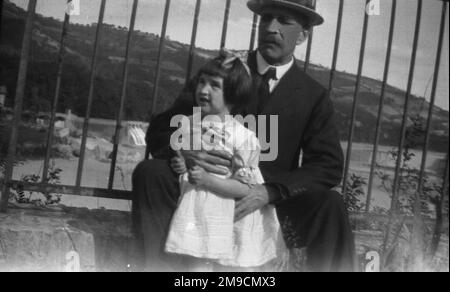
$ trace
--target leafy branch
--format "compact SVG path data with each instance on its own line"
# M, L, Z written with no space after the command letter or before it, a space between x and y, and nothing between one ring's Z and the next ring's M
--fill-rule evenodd
M11 192L11 196L10 200L20 204L32 204L38 206L47 206L56 204L60 203L61 199L61 194L55 194L44 192L24 191L23 185L19 185L15 187L13 192ZM48 175L43 183L48 184L60 184L60 177L62 169L56 167L54 161L50 165ZM39 183L41 180L41 176L34 174L29 174L31 175L26 175L21 178L21 181L28 183Z

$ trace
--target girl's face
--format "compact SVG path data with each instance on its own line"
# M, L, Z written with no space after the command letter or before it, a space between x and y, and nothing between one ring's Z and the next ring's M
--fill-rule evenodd
M229 107L225 104L223 88L223 78L218 76L213 76L205 74L201 74L199 78L196 90L195 96L196 102L201 109L202 113L206 115L224 115L229 113Z

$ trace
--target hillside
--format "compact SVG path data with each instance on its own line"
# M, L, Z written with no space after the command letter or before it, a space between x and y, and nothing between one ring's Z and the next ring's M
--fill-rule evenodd
M24 108L34 111L49 111L53 97L56 78L56 62L62 26L62 21L37 15L35 21ZM96 24L88 25L70 24L66 54L64 61L61 96L58 111L62 112L70 108L75 113L83 117L86 107L90 66L90 60L93 48ZM112 119L116 116L119 103L127 30L123 28L105 24L102 32L99 52L98 73L96 79L92 112L93 117ZM152 103L153 84L158 50L159 36L154 34L136 31L133 38L131 55L128 97L125 110L125 118L132 120L148 120L148 110ZM12 106L16 82L21 42L23 34L25 11L5 0L3 10L0 55L0 85L6 85L9 93L7 105ZM185 70L188 59L189 45L167 39L163 56L162 75L160 80L158 102L156 112L166 109L173 101L182 88L186 74ZM355 138L357 142L373 142L379 98L382 84L379 80L363 77L357 117ZM336 72L335 76L333 97L342 139L347 138L356 79L355 75L343 72ZM385 145L397 145L402 116L405 91L388 85L383 119L381 143ZM431 149L445 152L448 146L448 112L439 108L435 108L431 141ZM412 96L410 116L420 114L425 119L428 111L428 104L423 98ZM325 86L328 86L329 69L311 64L309 74ZM210 56L216 55L216 51L197 49L194 64L194 71Z

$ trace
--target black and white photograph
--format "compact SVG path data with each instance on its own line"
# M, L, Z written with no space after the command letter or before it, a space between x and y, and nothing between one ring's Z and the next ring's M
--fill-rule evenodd
M281 275L296 272L449 272L449 19L448 0L1 0L0 5L0 272L163 272L177 275L164 283L172 287L274 287L282 285Z

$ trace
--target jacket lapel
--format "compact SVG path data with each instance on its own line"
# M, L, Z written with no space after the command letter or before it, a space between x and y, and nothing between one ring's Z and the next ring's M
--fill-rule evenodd
M283 77L272 93L269 100L265 106L261 114L272 114L277 113L282 110L294 102L298 101L299 96L297 93L303 86L303 74L295 61L294 64ZM255 93L247 109L247 114L255 114L257 111L257 107L259 99L260 86L261 79L257 70L256 51L252 51L249 55L247 62L253 76L253 79L255 83Z
M277 86L272 93L269 100L263 110L261 114L274 114L292 106L292 103L298 102L299 95L297 93L302 87L301 81L303 80L301 72L296 63L291 67L291 68L280 81Z

